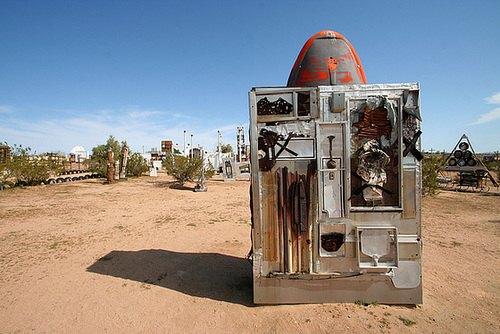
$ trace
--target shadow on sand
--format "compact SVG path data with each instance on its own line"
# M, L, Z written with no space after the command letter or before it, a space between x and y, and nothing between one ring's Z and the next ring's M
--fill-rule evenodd
M194 187L189 187L182 184L177 181L148 181L148 183L155 185L153 186L161 187L178 190L188 190L193 191L194 189Z
M251 265L246 259L215 253L184 253L155 249L150 250L130 251L113 251L101 258L89 267L86 271L100 274L147 283L178 291L192 296L208 298L215 300L240 304L246 306L254 306L252 299L252 278Z

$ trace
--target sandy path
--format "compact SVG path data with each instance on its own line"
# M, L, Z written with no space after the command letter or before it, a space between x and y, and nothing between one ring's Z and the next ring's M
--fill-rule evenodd
M98 180L91 180L11 190L0 192L0 333L182 333L258 332L267 333L324 333L345 330L355 333L375 332L496 333L500 331L500 196L447 192L424 200L424 304L416 307L344 304L252 306L251 267L245 256L250 248L249 181L224 182L217 180L208 181L208 193L195 193L188 189L172 187L168 177L162 173L156 178L145 177L107 185ZM416 324L404 323L405 318Z

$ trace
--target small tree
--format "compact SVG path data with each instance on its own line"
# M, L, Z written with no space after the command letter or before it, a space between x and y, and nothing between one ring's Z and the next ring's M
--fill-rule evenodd
M443 159L436 156L432 155L429 157L425 157L422 164L422 179L423 177L422 183L423 191L424 195L429 195L434 196L438 194L439 190L439 184L437 180L438 175L441 168L443 164Z
M129 153L127 161L126 171L127 175L136 176L136 177L141 175L149 170L149 167L147 161L140 153L136 152L134 153Z
M176 180L182 184L187 181L194 181L197 176L201 173L201 168L202 162L201 158L197 157L189 158L181 155L171 154L166 157L162 164L166 170L167 174L173 176Z
M224 144L226 145L221 145L221 153L229 153L233 152L233 149L231 145L229 144Z
M26 185L28 186L40 184L46 180L52 175L62 172L63 168L63 159L59 158L52 159L52 157L44 156L39 156L32 152L31 147L23 148L21 144L20 146L15 145L10 148L10 157L5 164L2 169L5 168L2 178L4 183L9 183L13 185Z
M106 177L107 173L107 154L108 150L112 150L114 154L114 160L118 161L121 157L122 148L128 144L124 141L120 144L111 134L106 143L93 148L92 150L91 163L89 170L97 174L102 177Z
M167 174L173 176L176 180L182 184L188 181L196 181L201 175L202 161L201 157L194 157L190 159L181 155L171 154L163 161L162 165L166 170ZM205 168L205 172L204 175L206 179L211 178L215 173L213 167L211 168L210 162L208 168Z

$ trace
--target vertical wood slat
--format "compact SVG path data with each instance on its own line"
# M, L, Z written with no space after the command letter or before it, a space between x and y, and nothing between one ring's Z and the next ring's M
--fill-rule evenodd
M281 272L284 272L284 241L283 236L284 238L283 215L283 179L282 168L280 168L276 171L277 195L277 200L278 208L277 206L278 227L277 231L278 243L278 248L277 250L279 254L279 267Z
M277 230L277 200L276 192L274 188L274 181L272 176L272 172L262 173L262 222L269 222L262 225L263 235L263 260L272 262L277 261L276 232Z

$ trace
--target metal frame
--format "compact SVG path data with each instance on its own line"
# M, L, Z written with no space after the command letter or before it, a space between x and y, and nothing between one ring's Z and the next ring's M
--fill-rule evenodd
M418 109L420 96L418 83L395 84L335 86L255 88L249 93L252 191L252 215L254 301L258 304L343 302L361 301L397 304L422 304L421 265L421 163L410 154L403 158L403 113L405 92L415 92ZM384 96L397 101L398 148L398 181L399 199L398 206L352 207L349 200L351 193L351 102L364 99L374 95ZM309 193L308 226L302 239L307 238L307 246L297 253L306 264L298 269L292 264L282 265L283 253L287 254L286 246L290 239L280 239L278 225L279 215L276 202L277 189L275 172L285 167L292 171L299 170L303 172L313 160L317 167ZM315 140L313 158L309 156L296 159L290 156L276 160L270 171L259 171L258 137L260 129L266 125L289 122L309 122L313 124L309 139ZM394 243L393 262L375 266L364 263L360 250L359 232L371 229L390 231ZM329 215L323 213L323 179L330 171L342 176L341 189L337 189L341 194L341 214ZM293 110L290 115L257 115L257 102L260 97L292 93ZM340 130L343 137L336 147L338 156L331 156L341 164L332 169L323 166L327 157L324 138L324 131ZM322 248L321 238L325 231L345 231L341 246L337 250L329 251ZM297 93L310 92L310 116L297 116ZM411 267L412 284L400 283L406 269ZM416 130L420 130L420 122L416 121ZM420 138L415 145L420 150ZM344 108L341 102L344 98Z

